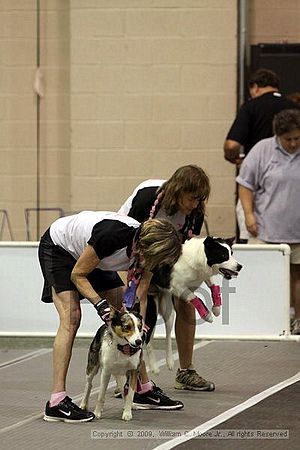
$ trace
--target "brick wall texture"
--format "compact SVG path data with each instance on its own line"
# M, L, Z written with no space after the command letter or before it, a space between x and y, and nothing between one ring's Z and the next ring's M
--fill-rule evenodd
M207 219L211 233L223 236L233 235L235 231L234 203L235 199L234 167L223 160L223 140L236 112L237 82L237 33L238 13L236 0L40 0L39 23L39 41L37 37L37 2L33 0L0 0L0 181L0 208L8 212L16 241L29 239L35 240L60 213L59 208L68 213L85 209L116 210L139 182L148 178L168 178L180 165L197 164L206 170L211 179L212 194L207 207ZM297 0L254 2L249 9L250 21L249 35L252 43L284 39L299 40L300 6ZM33 88L38 61L40 68L40 84L43 95L38 101ZM49 208L40 212L38 224L34 210L30 212L29 231L25 223L25 208ZM4 225L0 239L9 239L8 230ZM3 218L0 211L0 231Z

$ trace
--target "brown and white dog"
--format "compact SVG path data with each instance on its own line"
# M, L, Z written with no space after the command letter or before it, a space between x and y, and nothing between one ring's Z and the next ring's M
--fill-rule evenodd
M209 236L205 238L194 237L184 243L182 247L182 254L172 269L169 289L163 289L157 288L154 291L155 302L157 306L157 312L161 314L164 320L166 328L166 359L168 368L172 370L174 365L172 351L171 332L173 327L174 315L172 300L172 295L176 296L180 301L189 302L193 304L199 313L200 317L205 321L212 322L212 315L203 302L194 293L201 285L204 282L210 287L214 285L213 277L220 273L224 278L229 279L237 276L242 267L233 257L232 247L233 239L228 239L214 238ZM158 373L159 369L156 363L153 351L152 341L153 333L147 347L147 354L150 368L154 373ZM220 315L221 299L220 293L219 296L213 297L213 304L212 311L215 316Z
M132 419L132 411L133 397L136 390L137 382L137 372L140 364L142 351L142 318L137 312L119 312L113 309L111 311L110 324L99 328L90 346L88 357L88 362L86 372L86 384L83 398L80 405L81 409L87 409L92 385L92 380L97 373L101 368L100 383L100 389L94 413L96 418L100 418L104 407L105 395L111 375L115 376L117 381L118 389L123 392L124 404L122 419L128 421Z

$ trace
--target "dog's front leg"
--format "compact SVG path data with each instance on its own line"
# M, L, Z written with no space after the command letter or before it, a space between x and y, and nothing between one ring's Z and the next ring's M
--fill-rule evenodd
M81 409L86 410L88 409L88 405L90 394L92 387L92 383L93 379L97 373L99 369L99 364L97 364L88 374L88 368L87 370L86 379L86 383L84 393L80 406Z
M214 279L213 277L208 278L210 279L205 280L206 285L210 288L212 297L213 304L212 311L215 316L219 316L220 314L222 302L220 286L215 284Z
M129 373L128 385L128 389L125 388L124 393L124 406L122 418L123 420L128 421L132 419L132 407L134 394L136 390L137 382L137 371L135 370L130 370Z
M124 397L124 387L126 382L126 378L125 376L117 375L116 378L117 390L122 393L122 397Z
M100 389L97 400L96 405L94 412L95 416L99 419L103 410L105 400L105 396L107 388L110 378L111 374L103 368L101 372L100 383Z
M173 288L173 293L182 300L188 302L190 302L195 308L198 312L200 316L203 320L211 323L213 320L213 318L210 312L203 301L198 297L189 289L186 287L177 285L175 290Z

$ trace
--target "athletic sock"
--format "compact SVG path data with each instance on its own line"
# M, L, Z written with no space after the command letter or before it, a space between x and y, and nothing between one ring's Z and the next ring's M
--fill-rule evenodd
M66 396L66 391L64 391L60 392L51 394L50 401L50 407L53 407L58 405Z
M141 382L138 388L138 392L139 394L143 394L145 393L153 390L153 385L152 381L147 381L149 382L142 384Z

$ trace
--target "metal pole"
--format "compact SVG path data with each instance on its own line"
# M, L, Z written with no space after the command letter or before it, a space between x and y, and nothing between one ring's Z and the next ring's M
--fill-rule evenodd
M245 69L247 65L248 61L248 38L247 34L248 28L248 0L238 0L238 107L245 101L245 94L244 90L245 86Z
M245 70L247 62L248 46L248 38L247 34L248 20L248 4L247 0L237 0L238 22L238 53L237 76L237 108L238 110L245 100ZM237 219L236 222L236 230L237 242L240 242L239 233L239 229ZM236 204L238 201L238 186L236 183L235 198ZM240 155L243 156L243 146L240 149ZM238 167L236 167L236 177L239 171Z
M37 209L36 236L36 240L39 241L40 237L40 96L37 92L36 101L37 108L36 110L37 114L36 137L36 155L37 153L36 162L36 205ZM37 21L36 28L37 32L36 49L36 54L37 60L36 58L37 71L40 66L40 0L37 0Z

